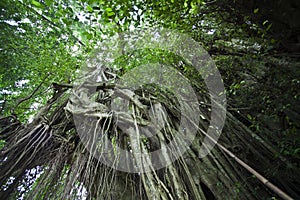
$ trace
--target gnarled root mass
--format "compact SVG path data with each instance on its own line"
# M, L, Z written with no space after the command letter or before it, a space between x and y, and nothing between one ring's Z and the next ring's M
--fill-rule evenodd
M86 82L78 86L55 84L56 91L53 97L31 123L25 125L18 122L16 118L12 116L1 118L0 123L1 132L0 138L7 143L1 151L0 163L1 169L0 179L1 191L1 199L7 199L11 197L21 197L28 199L150 199L265 199L271 196L276 196L276 192L270 190L264 185L243 166L236 162L236 157L230 155L217 145L206 157L202 158L199 153L207 129L209 125L210 111L209 106L199 106L201 113L199 125L193 142L184 154L172 162L177 155L185 141L177 137L180 133L181 105L171 92L166 90L161 90L154 85L147 85L135 90L116 84L110 80L104 79L96 83ZM257 136L228 112L225 128L219 143L261 173L265 173L269 170L279 173L291 174L282 171L277 167L287 162L282 158L274 158L275 149L268 142ZM286 192L294 196L299 192L299 181L292 177L274 176L270 173L265 175ZM205 97L199 92L197 97L206 103ZM151 153L164 148L157 157ZM111 102L119 100L121 104L115 103L113 109ZM122 106L122 101L126 102L126 110ZM67 93L69 88L73 88L72 94ZM200 87L194 91L203 91ZM127 169L131 169L135 173L130 173ZM167 146L172 141L175 145ZM191 127L185 127L187 132Z

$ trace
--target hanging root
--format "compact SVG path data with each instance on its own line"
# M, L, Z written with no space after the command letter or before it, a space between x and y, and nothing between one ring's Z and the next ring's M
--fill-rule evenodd
M180 153L179 149L186 141L178 139L181 115L179 102L171 91L161 90L153 85L147 85L133 91L112 81L116 76L110 70L101 73L102 80L93 83L87 81L77 86L66 84L54 84L56 91L53 97L30 124L24 126L13 116L0 118L0 139L7 142L1 152L0 162L1 172L0 177L1 191L0 195L4 200L13 197L22 197L26 199L76 199L80 198L93 199L243 199L269 198L270 191L261 186L259 189L252 187L259 182L251 177L252 174L257 175L251 168L229 150L233 146L239 146L238 156L245 159L254 167L256 162L261 162L260 172L271 166L275 149L265 141L259 139L246 127L242 125L230 114L222 136L219 141L223 144L213 149L209 155L203 158L199 158L200 147L209 125L210 112L207 107L200 107L201 119L196 137L188 150L175 161L171 162L173 157ZM110 107L112 102L118 99L128 102L129 109L118 108L114 110ZM115 170L118 166L135 169L135 173L131 173ZM151 153L160 149L165 149L161 152L160 159L155 160ZM199 100L206 102L207 97L202 94L198 94ZM159 169L155 167L165 162L170 164ZM243 151L248 151L252 158L243 155ZM65 92L72 88L72 95L68 96ZM173 146L168 146L171 140L175 142ZM280 190L272 190L281 196ZM122 150L129 152L123 157ZM264 184L271 186L264 178ZM204 91L199 87L197 91ZM26 191L19 190L26 187ZM107 151L109 144L111 149Z

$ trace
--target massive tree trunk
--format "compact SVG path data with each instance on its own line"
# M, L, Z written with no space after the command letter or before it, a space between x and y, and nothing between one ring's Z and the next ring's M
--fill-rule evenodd
M213 150L205 157L200 156L200 149L209 124L209 102L202 86L195 82L194 86L199 100L207 104L199 106L202 114L200 125L195 138L187 151L173 163L157 170L151 169L152 161L150 156L143 160L139 159L139 152L154 151L167 141L172 139L178 130L180 114L178 110L178 103L168 91L161 91L157 93L158 88L151 85L145 86L133 91L112 82L115 77L110 69L102 69L102 79L96 83L85 82L75 86L67 84L54 84L54 95L40 111L31 124L22 124L13 116L0 118L1 132L1 138L7 142L1 153L1 171L0 182L2 186L0 195L3 200L15 196L22 196L28 199L80 199L84 197L88 199L257 199L265 199L279 196L289 199L280 189L296 197L300 189L295 186L300 183L296 178L272 176L272 174L265 174L270 180L264 179L258 172L265 173L269 170L275 169L282 173L277 167L287 162L284 158L276 157L277 151L273 146L252 132L230 113L227 113L227 119L222 136ZM158 134L145 140L135 140L131 138L132 134L151 134L151 126L144 130L134 129L135 125L144 123L152 117L147 115L145 109L164 109L166 116L162 116L165 126ZM132 173L114 169L114 163L107 167L100 157L123 163L139 167L146 163L151 167L145 173L141 172ZM115 97L130 100L131 115L110 112L106 109ZM121 148L130 152L128 160L134 160L133 164L120 157L119 148L105 155L95 156L97 151L105 146L109 141ZM125 131L116 126L116 120L123 121L129 126ZM170 152L177 153L175 149L167 149L163 156L166 160L170 159ZM94 106L85 102L96 96ZM94 140L90 139L100 136L108 137L108 141L103 139ZM285 174L292 174L299 178L298 171L293 171ZM275 187L271 182L276 183L280 188ZM83 138L79 132L86 134ZM177 141L179 146L181 141ZM26 190L25 194L22 188Z

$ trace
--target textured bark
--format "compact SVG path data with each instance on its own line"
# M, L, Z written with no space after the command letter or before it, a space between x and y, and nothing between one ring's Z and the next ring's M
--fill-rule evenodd
M155 88L148 87L147 91L133 91L103 82L77 86L64 85L56 86L62 89L53 96L31 124L25 125L20 124L14 117L0 119L1 130L0 139L4 139L8 142L1 152L1 172L0 176L1 192L1 197L5 198L19 196L14 191L26 178L26 170L41 167L43 172L31 189L25 194L24 199L78 199L78 193L85 193L87 199L220 199L265 199L276 194L270 190L235 160L238 157L261 173L273 168L275 163L279 165L287 161L282 157L273 158L277 151L271 144L256 135L229 113L223 133L219 141L220 146L216 146L205 158L199 158L200 147L208 127L208 120L201 120L196 138L188 151L174 163L162 169L145 173L125 173L106 166L92 155L81 142L74 124L72 115L86 115L79 129L84 129L88 135L93 136L101 126L103 132L117 139L117 145L128 150L128 142L131 142L132 157L127 159L136 159L136 164L141 164L138 158L139 151L153 150L174 136L180 115L175 100L162 91L159 97L154 96ZM154 102L167 110L168 115L165 119L168 127L154 137L149 138L148 143L136 142L140 148L135 148L133 141L128 137L128 133L121 132L114 124L115 115L106 111L109 101L117 96L129 100L132 104L134 118L121 112L119 120L130 126L146 123L150 117L145 114L145 109L151 105L148 96L152 98ZM296 195L295 187L299 180L282 177L272 177L272 181L280 184L284 190ZM92 106L87 100L92 93L98 93L96 102ZM205 119L209 119L209 113L207 108L201 108ZM69 96L64 92L73 87L75 95ZM220 147L226 147L234 156L230 155ZM16 178L11 184L7 183L11 176ZM199 93L199 98L205 101L206 97ZM136 134L136 129L128 129L132 134ZM164 159L170 159L168 154L164 152ZM151 134L151 128L142 132ZM94 92L88 87L96 88ZM300 174L297 170L292 174ZM117 156L115 162L121 159ZM198 91L204 90L198 87ZM65 102L66 97L70 97ZM55 109L51 107L55 104ZM113 94L112 89L116 90Z

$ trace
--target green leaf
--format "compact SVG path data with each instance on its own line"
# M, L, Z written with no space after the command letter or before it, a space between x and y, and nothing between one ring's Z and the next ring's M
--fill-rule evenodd
M31 1L31 2L35 7L42 8L43 7L42 4L34 0Z
M53 2L53 0L45 0L45 4L48 6L50 6Z
M272 22L271 25L270 23L266 29L267 32L272 26Z
M4 141L6 140L0 140L0 150L4 147L6 142Z
M254 9L253 13L255 14L258 13L259 9L260 8L255 8L257 9Z
M115 13L113 12L108 12L107 15L109 17L115 15Z
M300 153L300 148L298 148L294 150L294 154L296 154Z
M87 9L89 12L93 12L93 8L89 5L87 5Z
M106 8L105 10L108 12L112 12L112 8Z
M247 114L247 118L251 120L252 120L252 118L250 114Z
M266 24L270 21L267 20L266 19L263 23L264 26Z
M87 39L90 40L93 38L93 35L89 33L87 35Z

